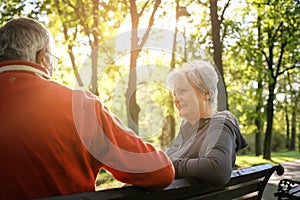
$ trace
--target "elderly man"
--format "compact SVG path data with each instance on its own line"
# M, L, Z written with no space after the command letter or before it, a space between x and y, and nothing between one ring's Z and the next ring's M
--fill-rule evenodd
M100 102L97 97L86 91L73 90L65 86L51 80L54 58L51 46L52 37L48 30L40 23L34 20L26 18L17 18L9 21L0 30L0 149L1 162L0 167L0 199L26 199L93 191L95 190L95 180L100 168L108 170L118 180L125 183L150 188L162 188L170 184L174 177L174 169L171 162L164 152L160 151L150 144L142 141Z

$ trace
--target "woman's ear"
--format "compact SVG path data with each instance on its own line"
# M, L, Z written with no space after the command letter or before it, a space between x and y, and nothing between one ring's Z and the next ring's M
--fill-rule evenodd
M36 53L36 63L41 64L42 64L43 60L45 56L45 49L44 48L42 49Z

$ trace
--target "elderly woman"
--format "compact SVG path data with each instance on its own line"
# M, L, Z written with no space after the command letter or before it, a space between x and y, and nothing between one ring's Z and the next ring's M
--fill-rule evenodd
M185 63L180 69L177 69L170 73L167 79L168 84L173 91L174 97L174 102L179 112L180 116L184 118L180 128L179 132L167 154L171 159L174 165L176 173L176 178L188 177L191 176L196 177L200 180L218 186L224 185L229 181L236 158L236 152L240 149L245 147L246 143L241 134L236 117L228 111L217 112L215 108L215 102L218 91L217 88L218 77L216 71L210 63L203 61L196 61L192 64Z

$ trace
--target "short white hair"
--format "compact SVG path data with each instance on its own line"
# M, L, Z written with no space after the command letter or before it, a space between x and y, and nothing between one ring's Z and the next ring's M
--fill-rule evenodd
M218 93L217 82L218 84L218 75L215 69L211 63L201 60L194 60L194 61L186 63L183 64L181 68L178 68L170 72L167 77L167 85L173 92L174 88L174 77L179 75L180 76L184 76L190 83L192 85L200 91L205 93L209 93L210 95L210 102L215 110L215 104Z
M45 26L35 20L29 18L21 17L17 17L7 22L4 26L0 28L0 61L17 60L22 60L36 62L36 56L39 51L44 48L51 53L51 46L53 43L52 37L50 33Z

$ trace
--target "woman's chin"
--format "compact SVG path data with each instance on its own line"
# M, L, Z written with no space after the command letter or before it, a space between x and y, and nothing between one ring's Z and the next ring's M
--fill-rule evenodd
M186 112L182 111L181 110L179 114L181 118L182 117L185 118L189 116L188 115Z

